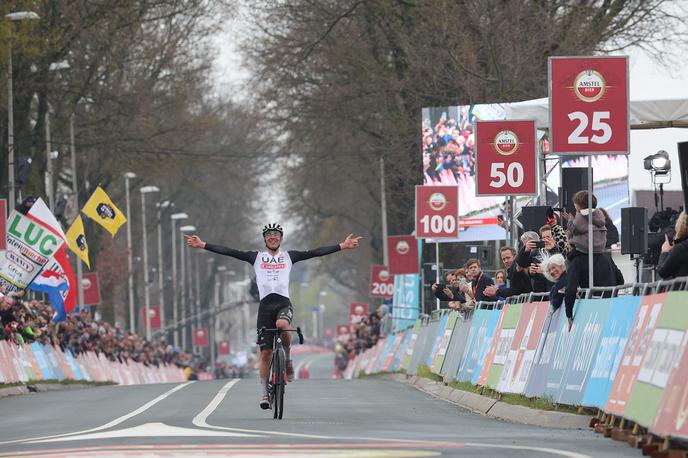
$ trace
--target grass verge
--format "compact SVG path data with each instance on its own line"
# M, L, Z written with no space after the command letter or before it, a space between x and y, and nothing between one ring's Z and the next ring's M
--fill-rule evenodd
M52 379L50 380L30 380L26 382L14 383L7 384L5 383L0 383L0 389L21 386L40 384L50 384L73 385L100 386L117 385L113 382L97 382L93 381L73 380L58 380Z

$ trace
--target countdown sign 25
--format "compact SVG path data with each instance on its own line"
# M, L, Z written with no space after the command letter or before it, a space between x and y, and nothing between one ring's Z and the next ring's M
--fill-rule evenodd
M626 56L612 57L549 57L549 70L550 136L552 153L561 154L628 154L629 149L630 121L628 71L628 60Z
M415 218L416 238L454 238L458 237L459 230L458 217L458 186L416 186L415 200L416 220Z
M476 127L476 192L478 196L537 195L537 166L535 124L534 120L511 120L509 121L478 121Z

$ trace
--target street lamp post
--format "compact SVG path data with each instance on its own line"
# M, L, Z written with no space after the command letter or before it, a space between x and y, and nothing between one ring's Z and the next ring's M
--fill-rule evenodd
M170 216L172 233L171 231L172 251L172 272L173 306L174 335L174 343L175 347L179 346L179 332L177 326L179 322L178 309L177 286L177 273L176 250L176 221L187 219L188 215L185 213L175 213Z
M15 190L15 180L14 141L13 104L13 77L12 46L11 37L8 41L7 85L8 95L8 102L7 106L8 112L8 174L9 200L10 210L13 210L16 204ZM11 21L32 20L37 20L41 18L34 12L28 11L23 12L17 12L6 14L5 17Z
M70 159L72 171L72 187L74 208L79 209L78 188L76 161L75 141L74 128L74 112L70 117L69 131L70 139L70 151L71 155ZM80 307L84 307L84 294L82 281L83 273L82 263L77 261L77 279L78 303ZM129 272L131 272L131 264L129 267ZM129 232L129 224L126 225ZM128 192L128 186L127 188L127 194ZM128 204L127 206L127 212L128 210Z
M146 216L145 195L149 193L159 192L159 188L155 186L145 186L140 188L142 211L142 224L143 246L143 258L144 280L144 293L145 315L146 338L149 342L151 339L150 316L150 291L148 265L147 239L146 226Z
M163 209L175 206L172 202L166 200L157 204L157 221L158 265L159 300L160 319L163 332L162 336L165 343L167 343L167 333L164 331L166 327L166 320L164 296L164 286L163 263L162 238L162 227L161 218Z
M186 265L186 251L184 248L184 239L182 236L180 242L180 259L181 269L180 273L181 281L181 320L185 322L182 328L182 347L185 347L187 342L187 327L186 322L187 314L187 291L186 284L187 286ZM195 232L196 230L195 226L191 225L186 225L179 228L182 235L186 232Z
M136 174L132 172L127 172L124 174L125 182L126 210L127 225L126 223L128 258L128 290L129 312L129 331L133 333L136 332L136 317L134 299L133 274L132 249L131 222L130 199L130 180L136 178Z

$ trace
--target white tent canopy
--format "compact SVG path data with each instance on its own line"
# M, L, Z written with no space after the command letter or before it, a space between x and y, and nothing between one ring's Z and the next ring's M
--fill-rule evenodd
M688 128L688 85L672 79L653 78L652 84L640 84L634 85L631 79L630 102L630 119L631 129L645 129L675 127L681 127ZM549 98L542 98L520 102L507 104L506 109L507 119L535 119L537 128L549 128Z

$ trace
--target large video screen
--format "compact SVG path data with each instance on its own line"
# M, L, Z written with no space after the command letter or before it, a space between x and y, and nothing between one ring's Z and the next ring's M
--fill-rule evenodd
M470 105L423 108L422 113L422 153L424 185L459 185L459 217L464 218L494 216L500 213L504 198L498 197L476 197L475 150L475 125L478 120L496 120L505 119L506 113L504 104L485 104L481 105Z

